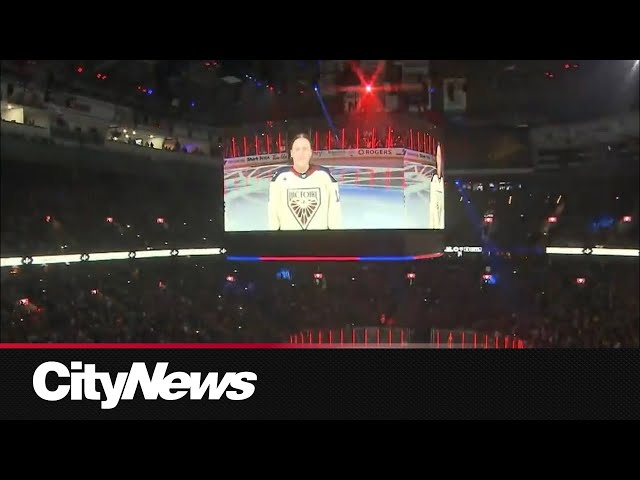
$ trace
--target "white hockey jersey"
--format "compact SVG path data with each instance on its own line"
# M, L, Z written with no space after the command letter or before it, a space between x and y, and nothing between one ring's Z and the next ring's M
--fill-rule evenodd
M429 220L428 228L433 229L444 229L444 179L434 174L431 181L430 186Z
M301 174L295 171L292 166L284 166L276 170L270 182L268 213L270 230L335 230L341 228L341 210L338 183L327 168L312 165L307 172Z

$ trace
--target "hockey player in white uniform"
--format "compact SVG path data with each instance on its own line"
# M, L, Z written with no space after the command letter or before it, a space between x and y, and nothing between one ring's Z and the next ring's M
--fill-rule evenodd
M430 185L429 223L428 229L444 229L444 188L442 152L440 144L438 145L436 155L436 172L432 177Z
M293 164L278 168L272 177L269 190L268 218L270 230L336 230L341 228L341 209L338 183L327 168L309 164L312 154L311 143L306 135L302 134L296 136L292 146L291 153Z

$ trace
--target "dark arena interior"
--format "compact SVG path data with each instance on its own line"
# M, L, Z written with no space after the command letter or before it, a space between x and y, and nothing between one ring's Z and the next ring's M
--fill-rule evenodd
M615 348L639 346L638 61L548 60L444 61L349 60L230 61L83 60L69 61L1 61L1 343L287 343L321 346L468 348Z

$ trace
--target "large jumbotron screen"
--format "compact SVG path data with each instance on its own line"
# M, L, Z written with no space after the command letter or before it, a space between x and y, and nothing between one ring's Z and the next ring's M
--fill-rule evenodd
M443 164L440 146L436 147L433 154L402 148L368 148L313 151L308 137L301 135L294 137L289 152L229 158L225 159L224 174L225 228L226 232L326 230L339 230L444 229L444 187Z

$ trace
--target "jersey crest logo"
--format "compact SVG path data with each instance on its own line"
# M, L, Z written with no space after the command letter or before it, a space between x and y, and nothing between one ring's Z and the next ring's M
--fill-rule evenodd
M321 201L321 195L320 188L291 188L287 190L287 203L289 209L303 230L306 230L315 215L319 209Z

